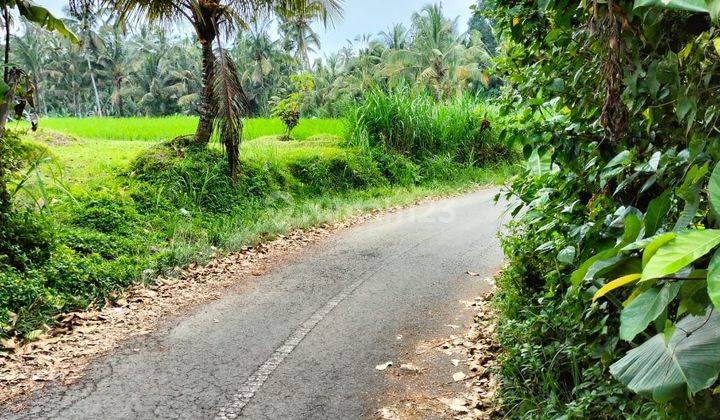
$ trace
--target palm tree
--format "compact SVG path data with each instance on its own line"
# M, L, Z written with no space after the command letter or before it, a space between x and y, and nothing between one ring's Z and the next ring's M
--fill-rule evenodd
M123 91L123 86L128 76L129 70L129 52L126 46L126 41L123 36L121 29L117 26L104 25L100 30L98 46L98 73L103 79L111 81L111 85L109 99L109 103L113 110L116 116L124 116Z
M152 22L170 22L182 20L188 21L195 31L196 38L202 49L203 82L200 118L195 136L196 143L207 144L213 132L213 122L217 113L217 101L213 94L223 91L227 94L231 89L214 89L213 82L216 62L229 63L225 58L219 55L225 53L219 41L219 36L247 26L247 16L256 15L260 12L275 12L289 15L305 10L310 3L322 8L322 14L325 19L333 13L340 13L341 0L104 0L120 13L121 20L141 16ZM244 97L241 86L235 86L233 90ZM239 120L242 109L233 114L239 118L234 124L242 124ZM219 69L218 74L229 74L227 69ZM216 55L214 49L216 43L220 54ZM231 103L226 99L225 103Z
M90 7L84 7L77 10L69 9L70 13L76 21L71 22L79 35L80 43L80 48L82 48L82 54L87 65L88 72L93 90L95 102L95 114L102 117L102 107L94 68L92 63L91 58L95 59L95 52L101 42L94 30L100 17L104 11L103 7L96 8Z
M320 41L319 36L313 29L311 25L314 21L321 18L325 12L324 7L320 1L316 0L310 0L306 5L294 11L287 11L279 10L280 22L279 28L285 42L287 50L294 50L294 56L299 66L303 69L308 69L310 65L309 52L313 52L317 51L313 47L320 49Z
M402 23L398 23L391 26L385 31L380 32L379 36L387 48L393 50L402 50L407 48L409 40L409 32Z
M202 85L201 74L202 74L200 53L194 46L194 41L188 37L184 37L180 42L171 49L172 54L167 57L167 64L169 71L167 82L172 95L181 111L186 114L198 114L200 105L200 92Z
M167 57L172 56L174 48L164 31L158 30L153 31L146 27L143 27L137 40L137 51L132 70L132 81L130 93L135 97L139 97L137 104L144 116L155 116L166 115L177 111L176 95L170 87L173 83L170 66Z
M34 86L35 103L40 107L43 115L47 114L47 106L41 85L44 81L44 77L47 71L47 58L44 47L46 46L47 38L46 33L36 27L28 22L25 22L23 36L13 36L13 40L17 46L12 52L17 56L15 60L20 63L27 73L32 81Z
M86 67L84 60L75 48L62 39L50 36L47 47L48 65L46 72L49 84L54 88L48 91L46 95L51 104L49 112L54 111L64 115L74 115L78 117L82 116L82 104L85 102L83 96L84 89L88 84ZM62 104L62 109L51 109L58 104Z
M413 15L412 41L407 48L400 50L389 50L384 59L379 73L391 80L413 76L417 85L427 89L439 100L448 97L453 90L462 85L479 72L478 62L485 62L489 60L489 55L481 42L469 42L467 46L463 44L465 38L457 34L457 19L449 19L444 16L440 5L429 5Z
M413 40L416 59L416 66L419 70L419 80L426 81L433 88L438 99L443 98L447 92L445 84L446 78L449 73L449 68L452 64L458 46L456 28L458 22L446 18L443 14L441 5L428 5L412 16L414 31Z
M290 55L286 54L280 46L279 41L270 39L269 31L272 21L268 20L254 19L247 33L237 38L233 50L233 55L238 62L245 63L241 68L243 86L250 102L250 111L253 115L263 111L267 111L267 104L272 90L276 90L282 78L292 73L293 59Z

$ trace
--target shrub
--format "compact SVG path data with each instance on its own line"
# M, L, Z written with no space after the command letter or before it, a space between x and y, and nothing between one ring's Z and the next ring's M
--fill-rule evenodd
M304 188L313 194L321 194L325 191L333 191L366 188L385 184L386 182L376 164L370 156L363 153L348 152L327 157L313 156L301 157L289 163L289 171L303 184Z
M392 151L383 151L376 148L370 149L370 154L384 177L388 179L391 183L405 186L414 185L420 182L422 179L420 172L420 165L403 155Z
M491 15L505 38L497 69L507 77L503 108L517 117L516 124L508 125L505 137L520 140L528 162L526 170L507 187L515 222L503 241L510 267L501 280L499 338L505 351L501 361L501 392L508 417L708 418L717 415L720 365L720 249L720 162L720 144L717 138L718 97L705 92L718 90L718 62L717 8L705 8L705 3L624 0L568 7L568 2L525 2L498 0Z
M89 228L99 232L124 234L133 229L140 218L132 202L128 201L117 195L101 194L88 197L81 200L75 208L70 218L70 222L75 226Z
M50 221L37 213L26 211L8 213L0 218L0 266L7 265L20 270L27 270L41 265L48 260L54 243L54 236Z

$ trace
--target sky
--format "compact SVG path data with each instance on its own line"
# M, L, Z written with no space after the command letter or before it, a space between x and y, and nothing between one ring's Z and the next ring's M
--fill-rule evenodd
M370 34L374 35L386 29L392 24L401 22L409 26L412 13L420 9L425 5L434 2L442 3L445 14L450 17L459 17L459 30L464 31L467 27L467 23L471 15L470 7L477 0L345 0L343 17L335 22L334 26L326 29L319 25L318 30L321 40L322 55L337 51L347 44L347 40L352 40L357 36L363 34ZM62 9L67 4L67 0L35 0L35 3L48 8L57 16L63 16Z

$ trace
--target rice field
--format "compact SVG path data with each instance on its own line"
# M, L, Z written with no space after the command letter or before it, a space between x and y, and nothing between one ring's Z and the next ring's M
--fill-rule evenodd
M94 184L101 184L125 168L131 161L145 150L159 142L194 132L198 117L175 116L158 118L42 118L39 133L28 133L28 139L46 145L54 157L56 172L62 173L62 179L70 185L82 184L90 181ZM300 156L336 154L342 151L341 141L345 125L342 119L303 119L293 132L293 136L297 141L280 141L277 137L284 133L284 127L278 119L257 118L246 120L240 153L253 160L276 161L296 158ZM212 143L210 147L220 147L219 143ZM24 123L17 123L20 128L26 127Z
M147 118L143 117L125 118L94 117L82 118L42 118L39 126L44 130L51 131L86 140L106 140L154 142L168 140L183 135L193 134L198 121L197 117L189 116L173 116L169 117ZM292 134L295 139L302 140L319 135L330 135L343 137L346 125L342 119L302 119ZM276 136L284 133L284 127L280 119L262 118L246 119L243 134L243 140L249 140L267 136ZM13 123L19 127L27 127L26 122Z

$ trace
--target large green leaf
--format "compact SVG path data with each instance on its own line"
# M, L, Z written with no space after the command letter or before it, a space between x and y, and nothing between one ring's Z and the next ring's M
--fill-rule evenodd
M650 260L661 247L669 242L674 239L677 235L673 232L668 232L663 234L653 237L651 242L647 244L643 252L642 259L642 266L644 269Z
M571 274L571 284L577 287L585 278L590 268L597 262L615 257L619 252L617 249L608 249L598 253L581 264L580 267Z
M662 224L663 219L667 214L670 208L671 191L667 190L660 196L652 200L649 204L644 218L645 230L645 235L650 236L654 234Z
M627 245L632 243L637 240L642 228L642 222L639 217L635 214L631 213L626 216L624 220L624 226L625 228L620 242L617 246L619 249L624 247Z
M649 324L655 320L665 309L668 305L677 295L681 287L681 283L677 282L660 287L654 287L647 290L634 299L629 305L622 310L621 315L620 338L627 341L632 341L636 336L647 328Z
M61 35L76 43L79 41L75 34L71 31L67 29L62 21L51 14L48 9L36 5L30 1L26 0L17 0L15 4L21 16L49 31L56 31Z
M534 149L528 160L527 165L528 170L534 175L539 176L550 172L552 168L551 153L547 152L541 155L538 149Z
M720 309L720 252L716 252L709 264L707 276L707 289L708 295L712 303L716 308Z
M709 13L709 9L705 0L635 0L634 8L644 7L646 6L689 11Z
M681 269L708 253L720 243L720 230L710 229L706 230L696 230L681 234L660 248L647 263L643 270L641 281L645 281L670 275L677 272Z
M707 314L700 316L688 316L681 320L669 334L657 334L637 348L630 350L625 356L610 367L611 374L634 392L651 396L659 400L666 400L683 392L696 393L711 386L715 381L720 371L720 313L711 309Z
M720 218L720 163L718 163L714 169L711 175L708 186L708 198L712 208L715 214L716 218Z

